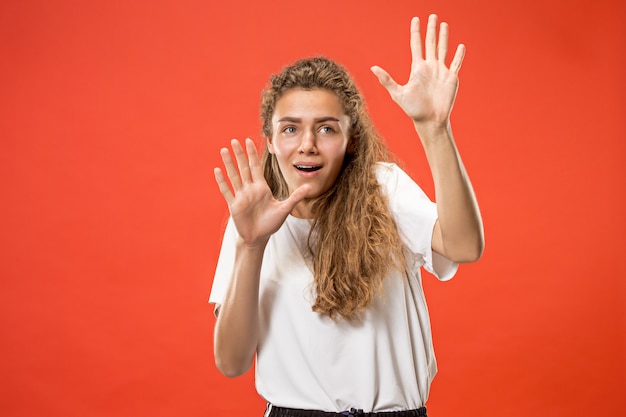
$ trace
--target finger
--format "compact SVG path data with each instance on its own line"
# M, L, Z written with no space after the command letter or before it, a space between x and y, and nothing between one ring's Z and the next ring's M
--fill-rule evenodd
M239 170L239 174L241 178L243 184L249 183L252 181L251 176L249 162L245 153L242 146L238 140L233 139L231 142L231 145L233 149Z
M423 59L422 43L421 39L420 30L420 21L418 17L413 17L411 21L410 34L410 44L412 56L412 61L411 68L412 72L417 63Z
M437 46L438 47L437 52L437 57L440 62L445 65L445 62L448 49L449 27L447 23L441 22L439 30L439 38Z
M291 212L298 203L303 200L310 191L312 187L308 184L304 184L295 189L288 198L281 203L284 204L288 212Z
M393 98L397 96L397 91L400 87L390 75L383 69L377 66L372 66L371 70L378 79L379 81L385 88Z
M436 59L436 42L437 22L438 18L436 14L431 14L428 20L425 41L425 57L427 60L432 59Z
M465 55L465 51L466 51L465 45L461 44L457 47L457 49L453 59L450 65L450 70L454 73L458 75Z
M231 190L228 185L222 172L220 168L214 168L214 175L219 189L224 198L229 206L234 197Z
M250 169L252 181L257 181L264 178L261 164L259 156L255 144L249 137L246 141L246 148Z
M241 189L242 185L241 179L239 175L239 172L235 166L234 162L228 149L223 147L220 151L220 154L223 162L226 169L226 172L235 192L240 189Z

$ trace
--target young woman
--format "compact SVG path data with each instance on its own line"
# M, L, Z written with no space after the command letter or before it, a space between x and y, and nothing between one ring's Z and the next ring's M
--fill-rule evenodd
M412 121L427 156L435 185L436 204L390 159L365 110L363 99L347 72L333 61L320 57L300 60L271 78L262 98L261 111L266 148L261 160L250 138L243 147L236 139L231 142L234 159L228 149L220 150L226 171L215 168L216 182L231 211L209 301L216 304L215 359L220 371L231 378L248 371L256 356L256 384L259 394L269 402L266 416L298 417L348 415L421 416L436 369L429 320L421 284L421 266L441 279L451 279L459 263L477 261L483 250L483 226L474 193L453 140L450 118L465 48L460 44L449 67L445 66L449 28L442 22L437 35L437 16L429 16L423 52L418 18L411 22L412 67L408 83L400 86L379 66L371 70Z

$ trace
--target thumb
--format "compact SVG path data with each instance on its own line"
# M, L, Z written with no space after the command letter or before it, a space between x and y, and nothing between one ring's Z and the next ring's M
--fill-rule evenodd
M284 206L285 205L290 213L296 205L304 199L311 189L311 186L307 184L304 184L295 189L291 195L287 199L283 201Z
M396 93L399 86L395 81L385 70L380 67L376 66L372 66L370 69L378 79L381 84L389 93L393 98Z

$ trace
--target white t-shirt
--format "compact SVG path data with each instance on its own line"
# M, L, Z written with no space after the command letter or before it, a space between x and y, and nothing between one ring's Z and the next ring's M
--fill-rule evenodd
M340 412L354 407L369 412L394 411L420 408L425 404L432 379L436 372L429 318L421 282L420 267L424 268L442 280L452 278L458 265L431 251L432 232L437 216L436 207L410 177L394 164L382 163L377 168L377 177L389 199L389 204L404 244L409 272L408 276L393 270L384 280L384 292L374 299L363 315L363 320L353 323L340 319L336 321L312 311L313 276L309 265L311 256L304 256L311 220L288 217L280 229L271 237L265 250L261 272L259 301L260 333L256 363L256 385L258 393L270 403L282 407ZM233 223L228 221L209 301L218 305L222 302L229 282L234 261L236 230Z

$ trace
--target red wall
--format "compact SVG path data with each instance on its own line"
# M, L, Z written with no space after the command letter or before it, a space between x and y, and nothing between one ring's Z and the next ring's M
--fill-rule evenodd
M625 5L619 0L597 0L586 6L564 1L319 1L212 2L204 1L21 1L0 4L0 283L0 414L4 416L261 416L264 402L255 395L251 373L231 381L217 373L212 356L213 312L207 301L227 209L214 183L211 169L219 163L218 150L232 137L259 137L258 98L267 76L298 57L324 53L349 67L367 98L374 121L414 176L432 196L432 187L424 156L408 122L367 68L379 64L401 80L409 73L408 25L411 16L436 12L451 25L452 42L468 44L453 121L458 144L478 194L486 225L487 249L480 263L464 266L453 281L444 284L424 276L440 369L428 404L431 416L526 416L529 411L547 416L623 414L626 365L626 294L624 253L626 171Z

